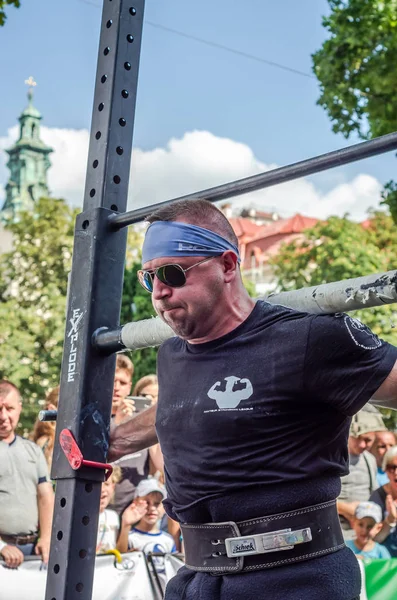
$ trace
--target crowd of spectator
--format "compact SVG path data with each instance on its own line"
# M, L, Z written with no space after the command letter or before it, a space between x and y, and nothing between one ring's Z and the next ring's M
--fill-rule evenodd
M54 486L49 477L55 436L55 423L36 421L29 440L15 434L23 406L20 391L13 383L3 380L0 384L0 556L8 567L15 568L30 554L40 555L44 564L48 561L54 497ZM380 412L368 404L353 418L348 438L349 474L341 478L341 492L337 502L338 511L346 543L358 557L381 558L397 557L397 454L396 435L386 428ZM165 567L159 554L181 550L180 526L166 516L162 504L166 495L161 448L157 445L146 450L123 456L113 464L113 472L110 478L102 484L96 553L101 554L116 550L123 552L138 550L156 554L156 568L160 576ZM158 386L156 375L147 375L133 384L134 365L126 355L117 354L111 416L111 429L134 417L136 412L157 402ZM55 411L58 405L59 387L48 392L44 408Z
M23 407L21 393L15 385L8 381L0 381L0 558L11 568L18 567L27 555L40 555L44 564L48 562L54 499L54 485L50 478L50 474L55 435L55 422L36 422L28 440L15 433ZM110 478L102 484L100 503L96 553L101 554L116 550L123 552L138 550L158 554L181 550L179 525L166 516L162 504L165 493L162 453L158 444L146 450L124 456L113 464L113 472ZM158 392L157 376L150 374L133 383L134 365L126 355L117 354L111 416L111 429L134 417L136 412L157 402ZM59 391L59 386L49 392L45 400L45 410L57 410ZM165 564L159 556L154 556L157 573L161 578Z
M374 406L366 405L352 420L348 441L349 465L349 474L341 478L341 492L337 503L339 515L346 544L361 558L384 558L397 557L397 447L395 434L386 428L380 412Z

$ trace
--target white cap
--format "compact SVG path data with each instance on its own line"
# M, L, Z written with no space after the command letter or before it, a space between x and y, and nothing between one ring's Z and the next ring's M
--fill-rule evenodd
M380 506L373 502L370 501L366 502L360 502L357 507L355 512L355 516L358 520L366 517L370 517L374 519L376 523L382 522L382 511Z
M153 492L158 492L162 494L163 498L167 497L166 496L166 492L164 486L161 485L156 478L149 478L141 481L136 488L134 496L136 498L145 496Z

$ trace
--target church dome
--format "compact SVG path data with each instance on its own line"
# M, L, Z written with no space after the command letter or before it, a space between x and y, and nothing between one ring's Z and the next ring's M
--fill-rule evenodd
M29 103L29 105L25 108L21 114L20 118L27 117L32 117L41 119L41 114L33 105Z

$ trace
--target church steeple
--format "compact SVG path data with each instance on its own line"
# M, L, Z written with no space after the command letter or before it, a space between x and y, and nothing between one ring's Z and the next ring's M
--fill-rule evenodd
M24 82L29 85L28 96L28 105L19 117L20 127L19 138L15 144L5 152L10 156L7 165L11 172L9 179L5 187L6 193L6 199L0 213L0 219L4 222L12 221L17 219L17 213L22 210L32 210L35 201L44 196L49 196L49 191L47 183L47 172L50 165L49 155L53 150L40 139L40 122L42 118L41 114L33 105L33 88L38 84L30 77Z

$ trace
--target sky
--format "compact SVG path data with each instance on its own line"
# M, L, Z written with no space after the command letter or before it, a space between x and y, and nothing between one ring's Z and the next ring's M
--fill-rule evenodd
M327 0L247 0L238 2L234 0L146 0L129 199L130 209L160 201L298 161L358 142L356 136L347 140L335 134L325 111L316 105L320 88L311 68L311 54L320 48L327 35L321 20L328 11ZM101 17L102 0L22 0L20 9L7 8L8 19L0 34L1 109L0 114L0 203L4 198L4 188L8 175L4 150L12 145L18 133L17 118L27 104L25 79L32 75L38 83L34 93L34 104L42 114L42 139L54 148L49 183L52 194L78 206L82 206ZM397 163L393 152L245 196L233 201L235 205L252 205L288 216L297 212L321 218L348 213L356 220L365 219L367 208L378 206L382 184L394 177ZM186 35L229 47L264 60L255 60L190 39ZM267 60L286 68L269 65Z

